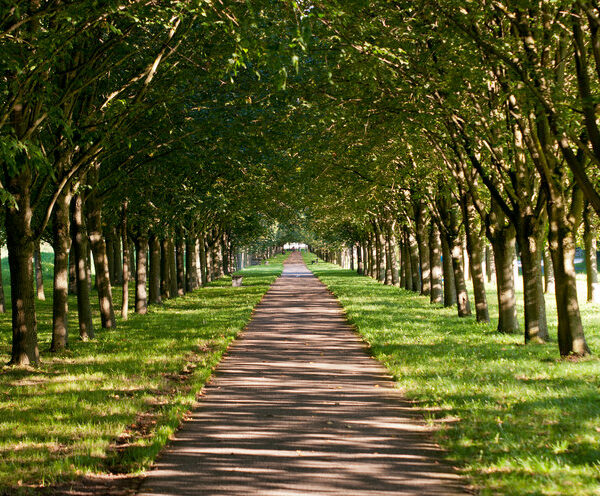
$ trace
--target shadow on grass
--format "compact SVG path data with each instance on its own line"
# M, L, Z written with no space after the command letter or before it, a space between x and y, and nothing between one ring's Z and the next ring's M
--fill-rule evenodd
M534 494L595 495L600 484L598 465L600 454L600 361L595 358L574 362L559 359L556 343L524 346L521 334L508 335L497 333L493 324L485 325L475 323L474 318L458 319L455 309L430 305L428 299L405 290L384 285L333 265L320 263L308 265L339 299L349 318L370 348L371 353L387 367L401 389L427 411L430 421L439 425L438 440L449 452L449 456L473 481L483 494L530 495ZM600 321L597 312L587 312L584 303L582 309L588 342L593 351L600 349ZM556 326L554 302L548 297L547 302L551 330ZM495 313L495 294L488 293L491 314Z

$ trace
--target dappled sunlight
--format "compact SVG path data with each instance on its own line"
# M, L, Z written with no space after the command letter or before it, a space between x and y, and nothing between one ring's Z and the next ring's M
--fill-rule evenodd
M440 427L436 432L437 438L456 462L464 459L462 468L476 483L485 480L485 486L513 496L529 494L531 476L544 478L542 485L548 494L577 495L582 487L597 485L598 473L595 465L600 456L600 392L598 388L600 360L593 357L575 362L560 360L556 355L556 344L523 346L523 334L506 335L495 331L495 321L488 325L475 323L474 318L462 319L456 317L456 308L440 308L429 304L428 298L374 281L328 264L310 267L339 298L352 322L369 345L370 352L386 366L402 390L428 413L431 424ZM598 305L582 303L582 312L588 342L593 351L600 349L600 315L597 311ZM556 333L554 295L547 295L546 300L551 335ZM491 315L496 314L495 286L487 287ZM517 291L517 303L522 310L522 293ZM440 422L445 418L453 418L459 422ZM578 282L583 292L585 280L581 278Z

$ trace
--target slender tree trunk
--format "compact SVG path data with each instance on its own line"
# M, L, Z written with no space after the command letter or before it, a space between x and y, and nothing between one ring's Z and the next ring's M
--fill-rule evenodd
M360 240L357 245L357 274L362 275L364 272L364 267L362 249L362 243Z
M367 241L368 255L368 275L372 278L374 278L375 272L375 267L373 253L373 234L369 232L368 243Z
M186 290L189 292L193 291L198 288L199 284L198 278L197 255L197 238L189 231L185 239L185 245L186 255L185 259L186 267Z
M114 245L115 241L114 236L114 229L109 228L105 238L106 254L109 279L111 286L116 285L115 261L114 254L115 250Z
M597 255L597 248L595 230L592 225L592 210L588 202L584 210L583 222L584 220L584 243L586 267L587 297L587 302L600 303L600 285L598 282Z
M38 240L35 244L34 252L35 272L36 280L37 300L45 300L45 295L43 279L43 270L41 262L41 256L40 243Z
M160 274L160 289L161 299L168 299L172 297L171 290L171 277L170 262L169 258L170 258L169 242L167 238L164 238L161 242Z
M467 248L467 258L469 263L470 271L472 277L477 321L487 323L490 321L485 287L485 277L483 267L483 238L476 226L476 219L478 215L473 204L468 197L463 197L461 201L463 212L463 216L465 227L465 233Z
M101 205L93 195L86 203L88 210L87 217L89 234L95 267L101 318L101 324L103 328L112 328L116 327L116 322L113 303L107 256L107 250L104 238L102 234L102 228Z
M135 238L136 260L136 282L135 305L135 312L142 315L147 313L147 307L148 303L147 298L147 265L148 243L148 238L144 235L140 235Z
M439 230L433 221L430 223L429 230L429 252L430 274L430 303L442 303L442 275L443 275L441 258L442 252Z
M182 297L185 293L186 284L185 271L185 245L184 241L183 236L178 236L176 243L176 267L177 295Z
M158 304L162 303L161 292L161 243L158 237L154 234L152 234L149 241L150 259L150 272L149 295L149 304Z
M486 275L488 283L492 282L492 277L494 273L494 264L495 262L492 248L486 242L485 249L485 257Z
M84 218L82 197L78 193L71 202L72 220L72 253L76 266L76 283L77 299L79 334L81 340L86 341L94 338L95 334L93 324L90 300L90 279L88 259L88 238Z
M490 237L495 265L499 318L497 330L502 333L513 333L519 331L519 326L517 314L515 291L515 283L513 275L513 264L515 248L515 232L514 228L511 224L510 226L496 229Z
M207 274L208 274L207 265L206 244L204 235L200 235L199 242L198 241L200 268L201 279L200 281L201 285L205 285L208 283L208 279Z
M454 274L450 247L447 239L445 236L441 236L442 256L443 279L444 287L444 307L450 307L457 303L456 286L454 280Z
M114 273L115 285L123 285L123 262L121 242L123 236L120 228L116 229L113 229L114 238L113 249Z
M70 251L69 258L69 270L68 293L71 295L75 295L77 291L76 288L76 262L75 258Z
M170 273L169 277L170 287L170 291L171 297L178 297L178 287L176 259L176 255L175 244L172 236L168 239L169 255L169 269Z
M5 298L4 285L2 275L2 259L0 254L0 313L6 313L6 307ZM1 249L1 244L0 247Z
M53 239L54 261L53 304L52 338L50 351L57 352L66 348L68 344L68 300L69 278L69 252L71 243L70 224L69 212L72 195L68 187L58 198L53 211Z
M421 293L421 277L419 269L419 253L417 241L413 232L410 228L408 231L408 244L410 261L411 271L411 290L415 292Z
M388 229L388 239L390 250L391 280L391 284L395 286L399 286L399 274L397 252L397 243L396 238L394 232L394 225L390 225Z
M558 335L559 349L561 356L567 356L571 354L582 356L590 353L584 334L577 297L576 274L574 265L575 247L575 235L578 225L573 225L569 219L575 217L566 207L561 197L551 199L547 206L549 225L548 243L552 259L556 284L555 291L558 319ZM572 200L584 202L580 191L579 198Z
M553 268L552 261L548 247L546 246L544 249L543 257L544 271L544 293L555 293L555 287L554 272Z
M32 211L30 201L31 174L28 168L17 176L9 178L7 190L13 195L14 202L5 207L5 222L10 273L12 318L12 348L10 365L36 365L39 361L39 353L37 335L37 325L35 308L33 267L34 241L31 227Z
M130 262L130 247L128 233L128 220L127 216L128 212L128 201L124 200L122 207L122 216L121 231L123 251L122 266L121 276L122 282L122 297L121 316L123 320L128 320L129 298Z
M527 235L523 227L517 226L517 236L519 247L522 269L524 292L525 341L542 342L547 342L549 338L546 320L545 305L543 294L543 289L541 269L541 253L539 236Z
M456 294L456 298L458 314L459 317L471 316L471 308L466 288L466 284L464 276L463 255L463 245L461 236L457 236L448 240L448 243L451 248L452 267L453 271Z
M414 205L415 217L415 231L419 257L420 279L421 295L429 295L431 290L431 274L428 243L425 221L425 206L423 202L418 202L418 205Z
M411 258L410 256L408 238L406 228L404 228L402 238L402 262L403 285L404 289L408 290L408 291L412 290L412 275Z

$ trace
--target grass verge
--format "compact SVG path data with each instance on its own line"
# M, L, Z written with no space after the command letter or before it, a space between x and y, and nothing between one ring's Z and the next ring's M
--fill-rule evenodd
M228 276L183 297L167 300L163 305L151 308L147 316L131 314L127 322L119 322L116 330L97 330L97 339L84 343L72 337L67 351L57 355L48 353L52 302L50 298L37 304L40 333L41 365L36 369L3 368L0 373L0 494L25 494L39 487L75 479L80 475L106 473L136 473L148 467L193 405L199 392L230 343L250 319L252 310L282 270L283 255L278 255L267 265L251 267L240 272L244 277L244 286L233 288ZM10 349L10 315L0 316L0 354L8 361ZM76 310L71 317L71 330L76 330ZM77 308L72 300L71 309Z
M557 343L522 346L523 336L497 334L494 325L477 324L473 318L459 319L454 308L430 305L428 298L394 287L387 286L332 264L319 263L308 266L339 299L352 323L370 347L372 354L388 368L400 389L422 409L428 421L438 426L435 439L448 451L448 457L470 480L482 495L600 495L600 359L593 357L575 362L558 359ZM600 354L600 316L597 305L581 304L588 342L592 350ZM547 303L550 328L556 329L554 300L548 296ZM495 295L491 286L488 297L493 315ZM316 258L311 254L304 254L306 262Z

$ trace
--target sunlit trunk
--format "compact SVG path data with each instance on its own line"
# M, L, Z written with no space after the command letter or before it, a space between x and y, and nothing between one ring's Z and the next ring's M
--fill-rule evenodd
M442 303L442 275L443 275L441 258L442 252L439 230L436 225L432 222L429 227L429 238L428 242L430 270L430 303Z
M121 316L123 320L127 320L128 316L129 302L129 291L130 269L130 246L128 232L128 221L127 214L128 204L126 200L122 207L122 215L121 230L123 253L121 279L122 277L122 297Z
M555 291L555 287L554 272L552 264L552 259L550 255L549 249L545 246L543 254L544 276L544 293L552 293Z
M498 228L495 232L491 240L495 265L499 318L497 330L503 333L511 333L519 331L519 327L517 313L515 291L515 283L513 275L513 266L515 247L515 233L514 229L511 225L510 227Z
M40 242L38 241L35 243L34 256L35 272L36 282L37 300L45 300L45 295L43 277L43 270L41 261L41 257Z
M453 271L456 295L456 299L458 314L459 317L471 316L471 308L469 300L464 275L463 256L463 246L461 237L459 236L448 240L451 248L452 267Z
M596 231L592 224L592 210L588 203L585 208L583 217L584 225L584 243L586 267L587 297L587 302L600 303L600 285L598 282L597 255Z
M197 239L189 232L185 239L185 247L186 253L185 262L186 266L185 275L186 289L188 292L193 291L198 288L199 284L198 280L197 253L196 246L197 248Z
M148 299L147 294L147 269L148 239L146 236L140 235L135 238L136 260L136 278L135 307L135 312L139 314L146 314L147 312Z
M408 237L407 237L410 261L411 273L411 290L420 293L421 291L421 277L419 269L419 253L417 241L415 236L412 230L408 228Z

